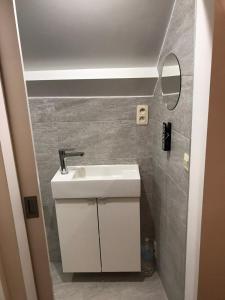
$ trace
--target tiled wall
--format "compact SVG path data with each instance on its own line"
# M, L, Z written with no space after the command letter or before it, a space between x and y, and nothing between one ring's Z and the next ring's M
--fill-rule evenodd
M151 104L154 98L130 97L73 98L69 98L30 98L29 100L37 162L39 174L42 197L44 209L50 254L51 260L60 260L60 255L54 204L51 194L50 181L59 166L58 149L62 147L72 147L85 152L85 156L81 158L72 158L68 160L68 164L95 164L138 163L140 167L142 182L141 221L141 228L142 238L148 236L153 238L153 228L151 218L150 209L152 169L151 137L152 133L151 127L151 123L147 126L136 126L136 106L139 104Z
M155 94L155 100L152 107L152 121L153 141L152 145L153 173L153 184L152 191L153 195L151 204L158 249L158 264L160 275L168 296L169 300L184 300L186 241L187 215L188 201L189 173L183 168L183 157L185 152L189 153L190 149L191 139L192 103L193 81L193 60L194 38L194 0L176 0L173 12L159 62L159 71L161 72L164 59L171 52L177 55L181 65L182 81L182 88L180 101L174 111L167 110L162 96L160 82L158 82ZM162 123L163 121L172 122L172 148L170 153L161 151L161 143L160 138Z

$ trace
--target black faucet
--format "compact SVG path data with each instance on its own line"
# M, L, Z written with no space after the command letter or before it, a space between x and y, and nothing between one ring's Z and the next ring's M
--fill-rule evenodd
M84 152L76 152L75 149L59 149L59 156L60 160L61 174L67 174L68 172L65 162L65 158L68 157L79 156L83 156L84 154Z

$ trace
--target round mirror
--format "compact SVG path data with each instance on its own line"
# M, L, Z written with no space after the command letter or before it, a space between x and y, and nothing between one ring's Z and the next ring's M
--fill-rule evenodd
M175 108L178 103L180 97L181 89L181 72L180 65L178 59L175 55L171 53L166 58L163 65L161 80L162 91L163 99L168 109L171 110L175 109Z

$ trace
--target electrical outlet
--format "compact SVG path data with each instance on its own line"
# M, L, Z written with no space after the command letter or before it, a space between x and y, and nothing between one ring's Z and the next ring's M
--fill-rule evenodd
M139 125L147 125L148 123L148 105L137 105L136 124L137 123Z
M184 153L184 157L183 161L184 169L187 171L189 171L189 154L188 153Z

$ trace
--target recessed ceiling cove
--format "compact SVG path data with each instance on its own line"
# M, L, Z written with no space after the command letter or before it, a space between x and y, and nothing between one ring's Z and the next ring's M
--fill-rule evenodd
M57 0L16 0L17 13L25 67L26 71L63 69L120 68L152 67L157 65L158 58L169 21L174 2L174 0L71 0L67 1Z

